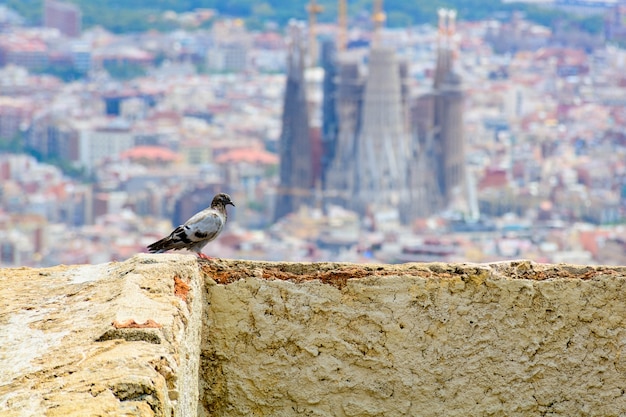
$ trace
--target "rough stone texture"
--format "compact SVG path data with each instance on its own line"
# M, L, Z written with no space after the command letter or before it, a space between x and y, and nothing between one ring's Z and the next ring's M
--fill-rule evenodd
M138 255L130 260L120 263L39 269L0 269L0 416L192 416L197 414L199 352L202 308L205 303L204 281L195 257L178 255Z
M140 255L121 263L38 269L0 269L0 416L341 416L626 416L626 319L625 268L533 264L525 261L485 265L408 264L400 266L374 265L279 263L215 260L207 262L190 255Z
M524 261L489 265L418 264L398 266L364 266L333 264L282 264L234 261L206 264L209 310L203 333L201 368L201 416L550 416L623 416L626 412L626 293L624 268L540 265Z

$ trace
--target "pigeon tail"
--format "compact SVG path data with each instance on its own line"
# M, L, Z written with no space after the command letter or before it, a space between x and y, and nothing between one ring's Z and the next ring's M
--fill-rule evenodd
M172 240L170 236L167 237L162 239L147 246L148 251L151 253L163 253L167 251L167 250L174 249L174 243Z

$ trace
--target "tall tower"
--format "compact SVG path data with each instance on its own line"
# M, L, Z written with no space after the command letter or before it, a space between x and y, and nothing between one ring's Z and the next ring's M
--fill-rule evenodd
M374 8L372 17L373 29L372 39L371 44L373 49L379 45L381 36L382 28L386 19L386 16L383 10L383 0L374 0L373 7Z
M274 219L277 220L287 214L296 210L302 205L310 203L313 184L313 169L310 138L309 133L309 120L304 73L305 67L305 55L303 42L302 29L298 24L292 24L289 29L291 37L288 56L287 78L284 99L281 136L279 141L280 145L280 185L277 191L277 198Z
M407 181L407 170L409 151L409 136L406 130L405 113L403 106L399 62L393 49L375 45L370 51L367 80L364 91L361 130L356 142L356 197L362 208L370 206L376 207L397 208L406 200L408 188Z
M337 28L336 49L340 52L346 51L347 43L347 0L338 0L338 15Z
M356 127L355 123L346 123L346 118L356 121L360 107L362 84L358 62L355 57L346 59L350 54L346 52L347 42L347 0L338 0L337 34L335 40L327 39L322 43L321 56L321 64L324 70L322 116L323 114L322 133L322 187L326 192L327 197L330 189L345 191L347 185L346 176L347 169L346 162L353 161L354 137ZM340 126L342 131L340 135Z
M308 42L309 66L314 67L316 66L318 58L318 46L316 37L317 23L317 15L323 11L323 7L317 4L315 0L310 0L310 2L306 8L309 16L308 21Z
M446 75L452 70L454 49L454 36L456 12L454 10L442 9L438 9L438 16L437 52L436 63L433 85L435 89L440 87Z
M321 173L321 186L326 189L327 173L335 154L338 128L338 121L336 109L336 86L335 82L336 74L336 55L337 53L335 45L331 40L326 40L321 45L321 64L324 71L323 88L322 115L322 127L321 136L322 144Z
M422 218L430 216L441 211L445 208L445 200L437 173L439 169L441 157L440 147L435 142L437 130L434 125L434 97L432 93L421 95L411 105L411 128L412 138L411 143L412 161L409 167L409 188L411 193L409 206L406 215L409 219Z
M367 210L373 208L398 209L408 201L408 186L407 167L409 162L410 144L407 128L405 102L403 95L400 64L394 50L382 45L382 30L385 20L385 15L383 11L382 0L375 0L374 4L372 41L369 56L367 81L364 88L360 130L356 144L355 196L359 210Z
M405 83L408 72L392 49L382 45L381 31L385 18L382 8L382 0L377 0L374 5L372 42L366 59L366 51L353 49L342 52L344 37L339 35L339 50L337 54L334 93L335 114L337 122L336 137L332 154L333 158L328 170L325 192L328 201L338 203L364 214L373 209L391 209L400 214L409 200L409 183L407 170L410 163L410 139L407 120L407 91Z
M460 76L454 72L454 60L456 52L455 37L455 26L456 12L453 10L439 9L439 29L437 59L437 63L433 85L434 91L434 124L436 128L435 142L439 151L439 160L438 179L447 203L454 203L466 190L464 137L463 132L463 94Z
M352 206L352 198L356 191L356 163L357 139L361 126L361 114L365 79L362 66L362 58L357 51L346 51L337 55L336 66L336 74L334 78L335 85L332 89L334 96L333 100L335 105L334 114L336 127L329 126L329 130L334 128L335 140L326 142L331 148L326 152L333 157L326 172L325 193L332 201L345 206Z

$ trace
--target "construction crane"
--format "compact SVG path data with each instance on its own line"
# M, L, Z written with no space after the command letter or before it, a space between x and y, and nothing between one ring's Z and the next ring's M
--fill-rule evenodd
M338 17L337 40L337 50L341 52L345 50L347 46L347 0L338 0Z
M373 13L372 20L374 26L374 30L372 40L372 46L376 46L380 44L381 31L384 23L386 19L386 15L383 11L383 0L374 0L374 9Z
M317 42L316 35L317 15L323 11L323 7L317 4L315 0L310 0L310 2L307 6L308 18L308 33L309 39L308 43L309 53L309 66L314 67L317 62Z

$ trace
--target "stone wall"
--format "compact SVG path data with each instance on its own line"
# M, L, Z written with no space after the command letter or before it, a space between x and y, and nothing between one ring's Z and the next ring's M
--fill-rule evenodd
M167 255L157 257L139 255L125 262L118 263L37 269L0 269L0 415L4 417L23 416L64 416L193 416L197 414L198 400L198 368L202 311L204 304L203 279L194 256Z
M188 255L140 255L121 263L40 269L0 269L0 415L15 416L300 416L462 416L472 415L621 416L626 412L626 305L625 268L534 264L526 261L484 265L415 264L402 265L298 264L216 260L205 262Z
M613 416L626 414L626 289L623 269L562 266L540 266L525 261L491 265L454 265L432 264L395 266L236 264L213 265L208 274L226 285L209 284L209 308L202 348L204 380L213 382L200 394L205 415L230 416L512 416L549 415L572 416L592 415Z

